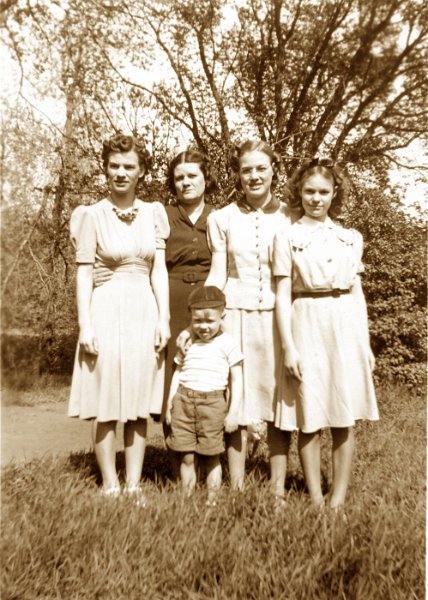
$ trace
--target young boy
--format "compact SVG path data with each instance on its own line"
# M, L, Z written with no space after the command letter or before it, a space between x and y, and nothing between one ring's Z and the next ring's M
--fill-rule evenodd
M243 356L233 339L226 333L222 332L221 326L225 311L225 297L222 291L214 286L199 287L189 295L188 306L191 313L191 324L192 342L185 355L179 351L175 357L176 369L172 378L165 418L166 424L170 426L170 432L167 438L168 447L181 454L180 473L183 490L190 495L194 489L196 484L195 453L204 457L207 469L208 505L214 506L217 493L221 485L222 475L220 455L224 450L224 431L231 432L237 429L242 390L242 364ZM226 398L226 389L230 378L231 383L229 407Z

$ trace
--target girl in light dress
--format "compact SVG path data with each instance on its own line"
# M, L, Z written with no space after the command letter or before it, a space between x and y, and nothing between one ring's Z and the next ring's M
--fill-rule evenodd
M80 333L74 368L68 415L93 420L93 443L102 478L101 493L105 496L119 496L121 489L115 464L117 420L124 422L126 482L123 492L144 506L145 501L140 484L145 448L148 416L161 412L164 386L163 351L169 337L168 278L165 263L165 242L170 232L165 208L158 202L144 202L136 198L136 186L148 169L150 158L143 145L133 137L119 134L104 142L102 157L110 192L106 198L94 204L76 208L72 215L70 225L72 238L76 247L77 277L77 302Z
M242 488L244 480L248 427L265 420L268 424L268 441L270 456L271 480L272 491L281 503L283 498L290 434L275 427L274 418L278 382L280 371L281 347L274 314L275 294L275 281L272 270L272 249L275 234L290 223L289 211L286 205L276 197L273 191L278 178L280 157L267 143L260 140L248 140L235 149L231 165L237 177L238 200L208 215L208 240L212 255L211 270L204 285L218 287L224 291L226 298L226 312L223 329L236 340L244 356L243 367L243 397L239 417L239 429L228 435L226 441L232 488Z
M302 217L290 227L277 235L274 242L273 271L277 279L276 314L283 351L283 369L274 425L286 431L297 426L299 430L299 452L312 503L317 506L325 505L321 485L320 450L320 429L329 427L331 431L332 445L333 480L329 506L336 511L343 507L351 473L354 444L354 424L357 419L375 420L379 418L372 378L374 358L370 348L366 306L361 284L363 242L361 234L354 230L342 228L330 219L339 214L347 189L347 181L343 172L330 160L316 159L305 162L286 184L291 209L300 208Z

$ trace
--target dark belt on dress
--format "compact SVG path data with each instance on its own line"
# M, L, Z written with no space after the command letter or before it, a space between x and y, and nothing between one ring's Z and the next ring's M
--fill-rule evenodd
M193 283L206 280L209 273L189 271L184 272L170 272L169 277L173 279L177 279L187 283Z
M298 292L293 294L294 299L301 298L313 298L334 297L338 297L350 293L350 289L343 289L335 288L335 289L323 291L316 291Z

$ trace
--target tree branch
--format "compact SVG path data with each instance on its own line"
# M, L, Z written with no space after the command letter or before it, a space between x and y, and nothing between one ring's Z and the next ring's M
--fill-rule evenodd
M15 6L18 2L18 0L0 0L0 14L6 11L13 6Z
M202 28L200 29L195 29L201 61L208 83L212 92L219 116L221 130L222 132L222 137L226 146L229 147L231 143L230 140L230 132L223 102L215 82L214 74L210 69L208 64L204 46Z
M340 1L335 6L331 17L327 25L325 33L323 34L321 43L313 58L311 57L312 64L305 78L300 92L294 104L294 107L288 119L284 135L284 137L288 137L295 129L300 111L304 108L306 97L318 71L320 70L322 62L322 58L326 51L333 35L338 26L342 23L344 19L350 10L351 2ZM317 138L317 131L328 113L329 107L327 107L319 122L315 130L314 137ZM337 87L337 93L339 89L342 95L345 88L343 80ZM319 144L317 143L312 149L311 153L315 153ZM340 10L345 7L343 14L340 17ZM332 101L330 104L336 105Z
M191 130L195 140L199 147L206 152L207 150L199 132L198 122L190 93L186 86L182 75L182 71L174 59L171 51L168 46L163 40L158 29L156 29L151 19L146 17L146 22L147 24L153 32L159 45L165 53L172 68L177 78L181 90L186 101L192 125L190 127L186 122L186 126ZM145 10L144 5L142 5L142 10Z
M46 202L50 192L50 189L44 189L44 199L30 228L27 234L24 238L19 246L14 258L12 262L7 271L2 283L2 289L1 294L3 298L6 291L9 280L11 276L15 269L16 265L23 250L30 240L37 225L40 217L45 207Z
M402 163L385 152L381 152L380 155L383 156L401 168L404 168L408 170L428 170L428 165L418 165Z

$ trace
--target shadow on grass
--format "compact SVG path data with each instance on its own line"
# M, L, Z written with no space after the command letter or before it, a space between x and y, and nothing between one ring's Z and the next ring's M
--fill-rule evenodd
M143 478L151 481L156 484L164 485L169 481L173 481L174 479L168 456L167 450L157 446L147 445L145 455L143 470ZM78 472L83 479L91 479L101 486L101 477L94 452L78 452L69 454L68 462L73 471ZM116 452L116 467L120 481L125 481L125 455L124 451Z
M143 470L143 479L150 481L156 485L163 487L175 480L169 459L168 452L165 448L148 444L146 448ZM68 460L70 467L84 479L89 479L101 486L101 478L94 452L78 452L69 455ZM246 475L250 480L265 484L269 478L269 464L263 453L248 457L246 465ZM297 473L288 473L284 487L286 492L293 491L302 493L307 491L303 477ZM121 451L116 453L116 466L120 480L125 481L125 453ZM225 481L229 479L227 460L225 454L220 457ZM323 475L323 488L327 489L327 480ZM201 483L205 480L202 472Z

